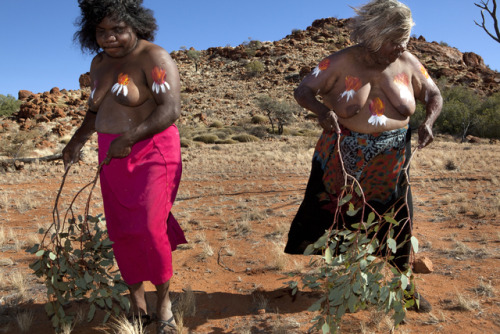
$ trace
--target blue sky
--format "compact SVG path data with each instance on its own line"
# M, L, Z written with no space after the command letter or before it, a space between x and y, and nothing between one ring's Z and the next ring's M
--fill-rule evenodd
M201 50L214 46L238 45L250 38L263 41L279 40L289 34L294 29L304 29L316 19L329 17L350 18L354 12L349 6L359 6L368 0L311 0L307 1L291 0L254 0L250 1L218 0L207 1L195 0L187 1L145 0L144 5L154 11L159 27L155 42L169 51L179 50L181 46L192 47ZM91 56L82 54L78 45L74 44L72 38L76 29L74 23L79 14L77 0L1 0L0 5L0 30L3 34L0 55L0 94L17 96L18 90L25 89L36 93L47 91L53 87L79 89L78 77L89 70ZM425 37L427 41L445 42L463 52L471 51L479 54L492 69L500 70L500 45L474 24L474 20L480 20L480 10L473 4L479 0L403 0L412 10L416 25L411 34Z

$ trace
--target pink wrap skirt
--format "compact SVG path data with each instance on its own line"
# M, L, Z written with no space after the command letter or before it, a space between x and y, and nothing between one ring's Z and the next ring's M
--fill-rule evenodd
M114 242L113 247L115 257L123 279L129 285L145 281L150 281L155 285L163 284L170 279L173 273L172 262L172 252L180 244L187 242L180 226L170 211L176 196L182 172L179 131L176 126L172 125L164 131L133 145L130 155L122 159L112 159L108 165L103 165L100 175L100 181L107 227L110 240ZM99 163L105 158L111 142L120 135L98 133Z

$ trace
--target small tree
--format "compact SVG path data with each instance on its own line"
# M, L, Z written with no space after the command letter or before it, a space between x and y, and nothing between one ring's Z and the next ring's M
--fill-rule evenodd
M195 70L197 73L198 69L198 66L201 55L201 51L198 51L193 48L191 48L191 49L187 51L187 55L195 64Z
M496 13L497 7L496 0L492 0L492 9L489 8L489 0L481 0L480 3L473 3L481 9L481 13L482 21L481 23L474 21L476 25L480 27L493 39L500 44L500 32L498 20ZM487 29L485 21L486 21L484 13L486 11L489 15L493 21L494 34Z
M272 132L275 133L275 125L276 123L278 134L282 135L284 131L284 126L292 123L295 115L298 111L298 107L294 104L292 104L286 101L274 100L268 95L262 95L257 98L257 104L261 110L265 112L271 124Z

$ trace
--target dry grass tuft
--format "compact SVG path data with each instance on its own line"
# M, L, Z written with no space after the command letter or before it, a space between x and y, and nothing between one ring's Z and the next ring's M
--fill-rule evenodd
M494 297L496 293L496 290L491 283L491 281L487 283L482 280L481 280L478 286L472 289L473 292L480 296L490 297Z
M479 311L482 309L481 306L480 302L476 299L472 298L461 293L457 292L456 295L454 305L449 309L460 311L475 311L475 310Z
M491 251L485 248L480 248L474 249L459 241L456 241L452 249L443 252L451 257L458 259L466 259L473 258L480 259L487 258L491 256Z
M184 293L180 294L173 302L173 306L172 307L176 323L177 332L180 334L185 334L184 325L184 317L191 317L195 316L196 312L196 301L195 296L190 286L183 289Z
M105 330L104 333L109 334L144 334L149 333L142 327L142 320L140 316L136 318L131 322L124 316L118 317L120 318L115 318L111 321L109 325L111 332Z
M235 231L238 236L244 236L248 234L252 231L252 227L250 222L247 220L243 220L239 222L238 222L235 227Z
M16 322L18 326L21 333L28 333L33 323L34 315L32 311L24 311L26 312L21 312L16 315Z

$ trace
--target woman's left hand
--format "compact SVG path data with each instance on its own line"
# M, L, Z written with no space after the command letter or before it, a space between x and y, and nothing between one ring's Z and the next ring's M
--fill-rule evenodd
M418 134L419 138L418 143L418 148L420 149L425 147L431 143L434 139L431 126L425 123L423 123L418 129Z
M109 164L112 158L124 158L128 156L130 154L132 145L123 137L125 136L120 136L112 141L108 150L107 155L103 162L105 163L103 164Z

